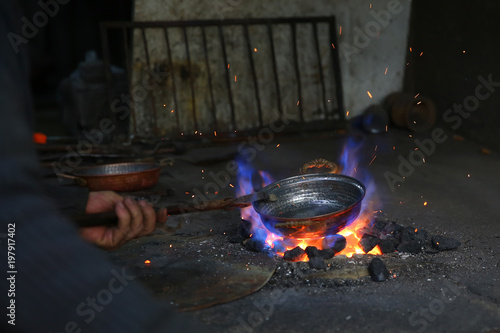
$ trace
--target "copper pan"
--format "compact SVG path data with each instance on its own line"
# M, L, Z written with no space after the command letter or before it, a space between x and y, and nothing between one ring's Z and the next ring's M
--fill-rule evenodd
M63 174L59 173L58 176L66 178L73 179L78 185L88 187L90 191L99 191L108 190L120 192L126 192L142 190L153 186L158 182L162 166L169 165L169 162L163 161L160 163L144 163L140 162L134 163L119 163L77 168L70 174Z

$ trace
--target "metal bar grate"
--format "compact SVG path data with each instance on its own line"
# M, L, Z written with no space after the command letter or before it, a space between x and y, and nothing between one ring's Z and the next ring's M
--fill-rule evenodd
M335 17L305 17L301 18L278 18L148 22L105 22L101 24L104 66L110 68L109 30L122 30L124 57L129 81L131 114L129 130L130 135L142 137L170 137L204 135L236 136L254 133L267 126L277 118L286 118L289 125L285 131L296 132L344 128L345 117L337 41ZM134 91L142 91L136 87L147 75L146 71L158 71L158 67L165 71L164 80L155 85L147 84L145 98L134 97Z

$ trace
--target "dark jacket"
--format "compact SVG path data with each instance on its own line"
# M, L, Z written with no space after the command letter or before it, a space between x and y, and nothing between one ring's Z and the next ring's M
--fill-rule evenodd
M29 45L29 38L23 37L21 13L15 8L15 0L0 0L0 239L2 276L0 283L2 294L2 318L0 322L1 332L59 332L63 331L80 332L124 332L185 331L183 319L174 312L161 306L120 267L115 267L105 259L101 251L80 238L76 228L61 215L55 204L48 199L41 185L38 162L32 140L32 131L29 125L32 109L28 76L26 49ZM93 307L92 303L97 298L110 295L111 290L112 299L103 306ZM15 326L8 323L9 318L4 312L15 314ZM12 44L13 40L20 41L14 34L25 39L28 43ZM9 253L12 266L8 269L8 243L12 246ZM16 304L13 311L11 304ZM17 44L19 52L15 52ZM13 232L9 234L9 226Z

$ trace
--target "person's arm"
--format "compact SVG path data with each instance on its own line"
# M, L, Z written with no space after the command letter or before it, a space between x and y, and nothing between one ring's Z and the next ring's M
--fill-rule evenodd
M6 36L13 32L22 37L20 30L13 30L13 26L22 24L21 15L10 15L15 0L1 0L0 5L0 92L0 208L1 260L4 270L0 283L1 291L13 290L12 297L2 296L3 317L0 324L1 331L38 332L173 332L200 331L193 328L191 318L187 321L171 310L166 310L155 301L146 290L134 281L134 277L122 267L115 267L103 258L101 251L82 240L75 227L60 214L53 203L46 198L40 183L37 160L32 142L32 132L26 123L31 104L23 58L14 52L10 41ZM9 269L16 272L8 275L14 277L14 283L6 279L7 251L8 236L12 240L16 263ZM8 323L7 311L14 314L14 326ZM14 232L8 235L8 227L13 228ZM5 310L13 304L15 310Z
M89 198L89 190L85 187L63 185L56 181L44 179L42 182L42 188L47 196L56 206L58 210L66 216L75 216L85 214L88 200Z

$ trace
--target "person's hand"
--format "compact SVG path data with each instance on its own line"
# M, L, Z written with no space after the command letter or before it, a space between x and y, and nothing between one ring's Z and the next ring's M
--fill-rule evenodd
M87 214L115 211L119 221L117 227L110 227L100 226L84 228L80 229L80 233L83 238L101 247L109 249L117 248L126 242L134 238L146 235L154 231L156 222L163 223L167 220L167 214L164 209L160 214L156 214L151 204L143 200L137 201L132 198L125 198L115 192L109 191L101 191L97 192L90 192L86 210Z

